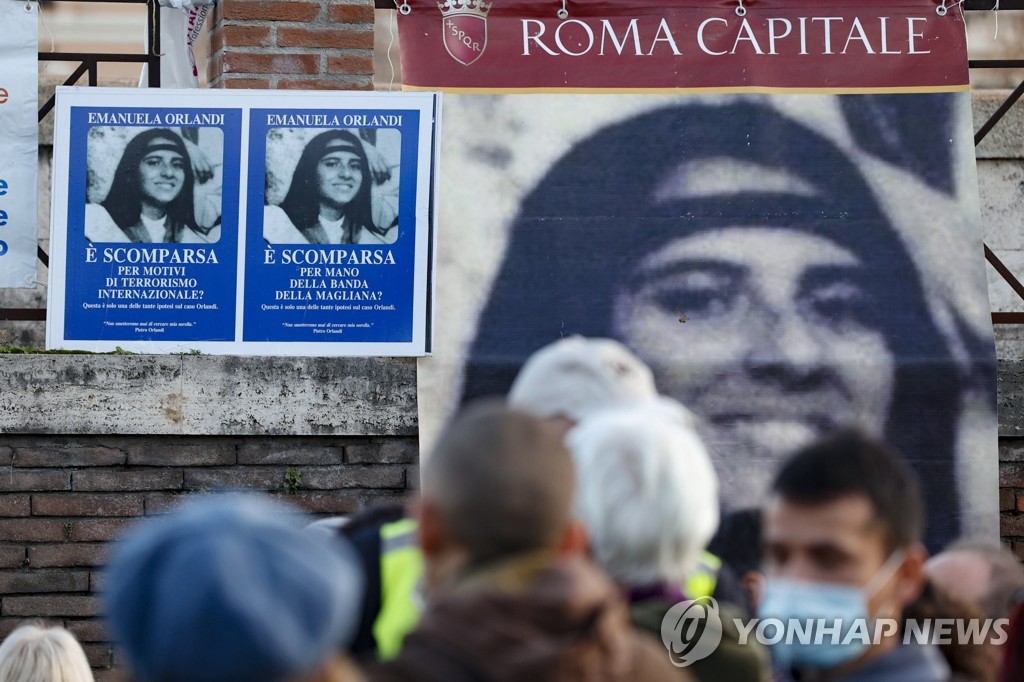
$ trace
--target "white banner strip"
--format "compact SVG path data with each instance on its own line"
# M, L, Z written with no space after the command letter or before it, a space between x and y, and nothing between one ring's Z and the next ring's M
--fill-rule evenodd
M38 123L37 22L38 5L33 2L2 0L0 4L0 26L4 26L4 34L0 44L0 288L33 288L36 280Z

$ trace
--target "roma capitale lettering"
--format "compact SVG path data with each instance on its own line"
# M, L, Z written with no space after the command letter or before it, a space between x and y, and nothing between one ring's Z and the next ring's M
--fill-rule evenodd
M738 54L775 55L781 54L804 55L860 54L865 55L926 55L931 51L923 48L929 17L905 17L890 21L890 17L852 18L825 16L789 18L767 17L762 19L709 17L700 23L694 37L698 49L705 54L715 56ZM656 26L641 27L638 19L589 21L569 18L549 31L549 26L539 19L522 19L522 56L540 55L579 57L593 53L602 56L651 56L656 53L683 56L680 46L689 43L669 23L668 19L662 18ZM733 36L731 43L712 50L710 40L724 35Z

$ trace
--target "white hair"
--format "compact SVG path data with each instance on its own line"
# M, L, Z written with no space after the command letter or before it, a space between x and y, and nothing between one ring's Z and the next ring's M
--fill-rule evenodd
M609 339L572 336L547 345L531 355L518 373L508 393L509 406L543 418L565 417L577 422L593 411L634 402L654 400L657 396L653 375L650 369L626 347L617 341Z
M577 473L575 512L588 530L591 551L598 564L620 584L635 586L667 584L681 587L694 568L698 557L715 532L719 523L718 480L707 452L694 427L692 414L672 399L662 398L655 402L600 412L587 417L567 435L566 443L574 457Z
M71 633L60 627L45 627L31 624L21 626L10 633L0 646L0 679L4 682L94 682L93 674L81 646Z

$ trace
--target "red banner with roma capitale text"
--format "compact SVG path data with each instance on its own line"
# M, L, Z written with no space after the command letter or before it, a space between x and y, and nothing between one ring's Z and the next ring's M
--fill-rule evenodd
M745 90L780 92L949 92L969 89L965 28L961 8L930 0L899 2L824 3L810 0L727 0L696 5L626 0L611 2L578 2L506 0L408 0L399 16L403 77L406 89L439 89L451 92L671 92L687 89L706 92Z

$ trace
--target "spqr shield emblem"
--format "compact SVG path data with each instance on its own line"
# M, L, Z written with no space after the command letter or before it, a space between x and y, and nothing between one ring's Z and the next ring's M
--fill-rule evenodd
M486 16L476 12L451 14L443 17L443 28L444 44L450 56L461 64L469 66L482 56L487 44L487 23Z

